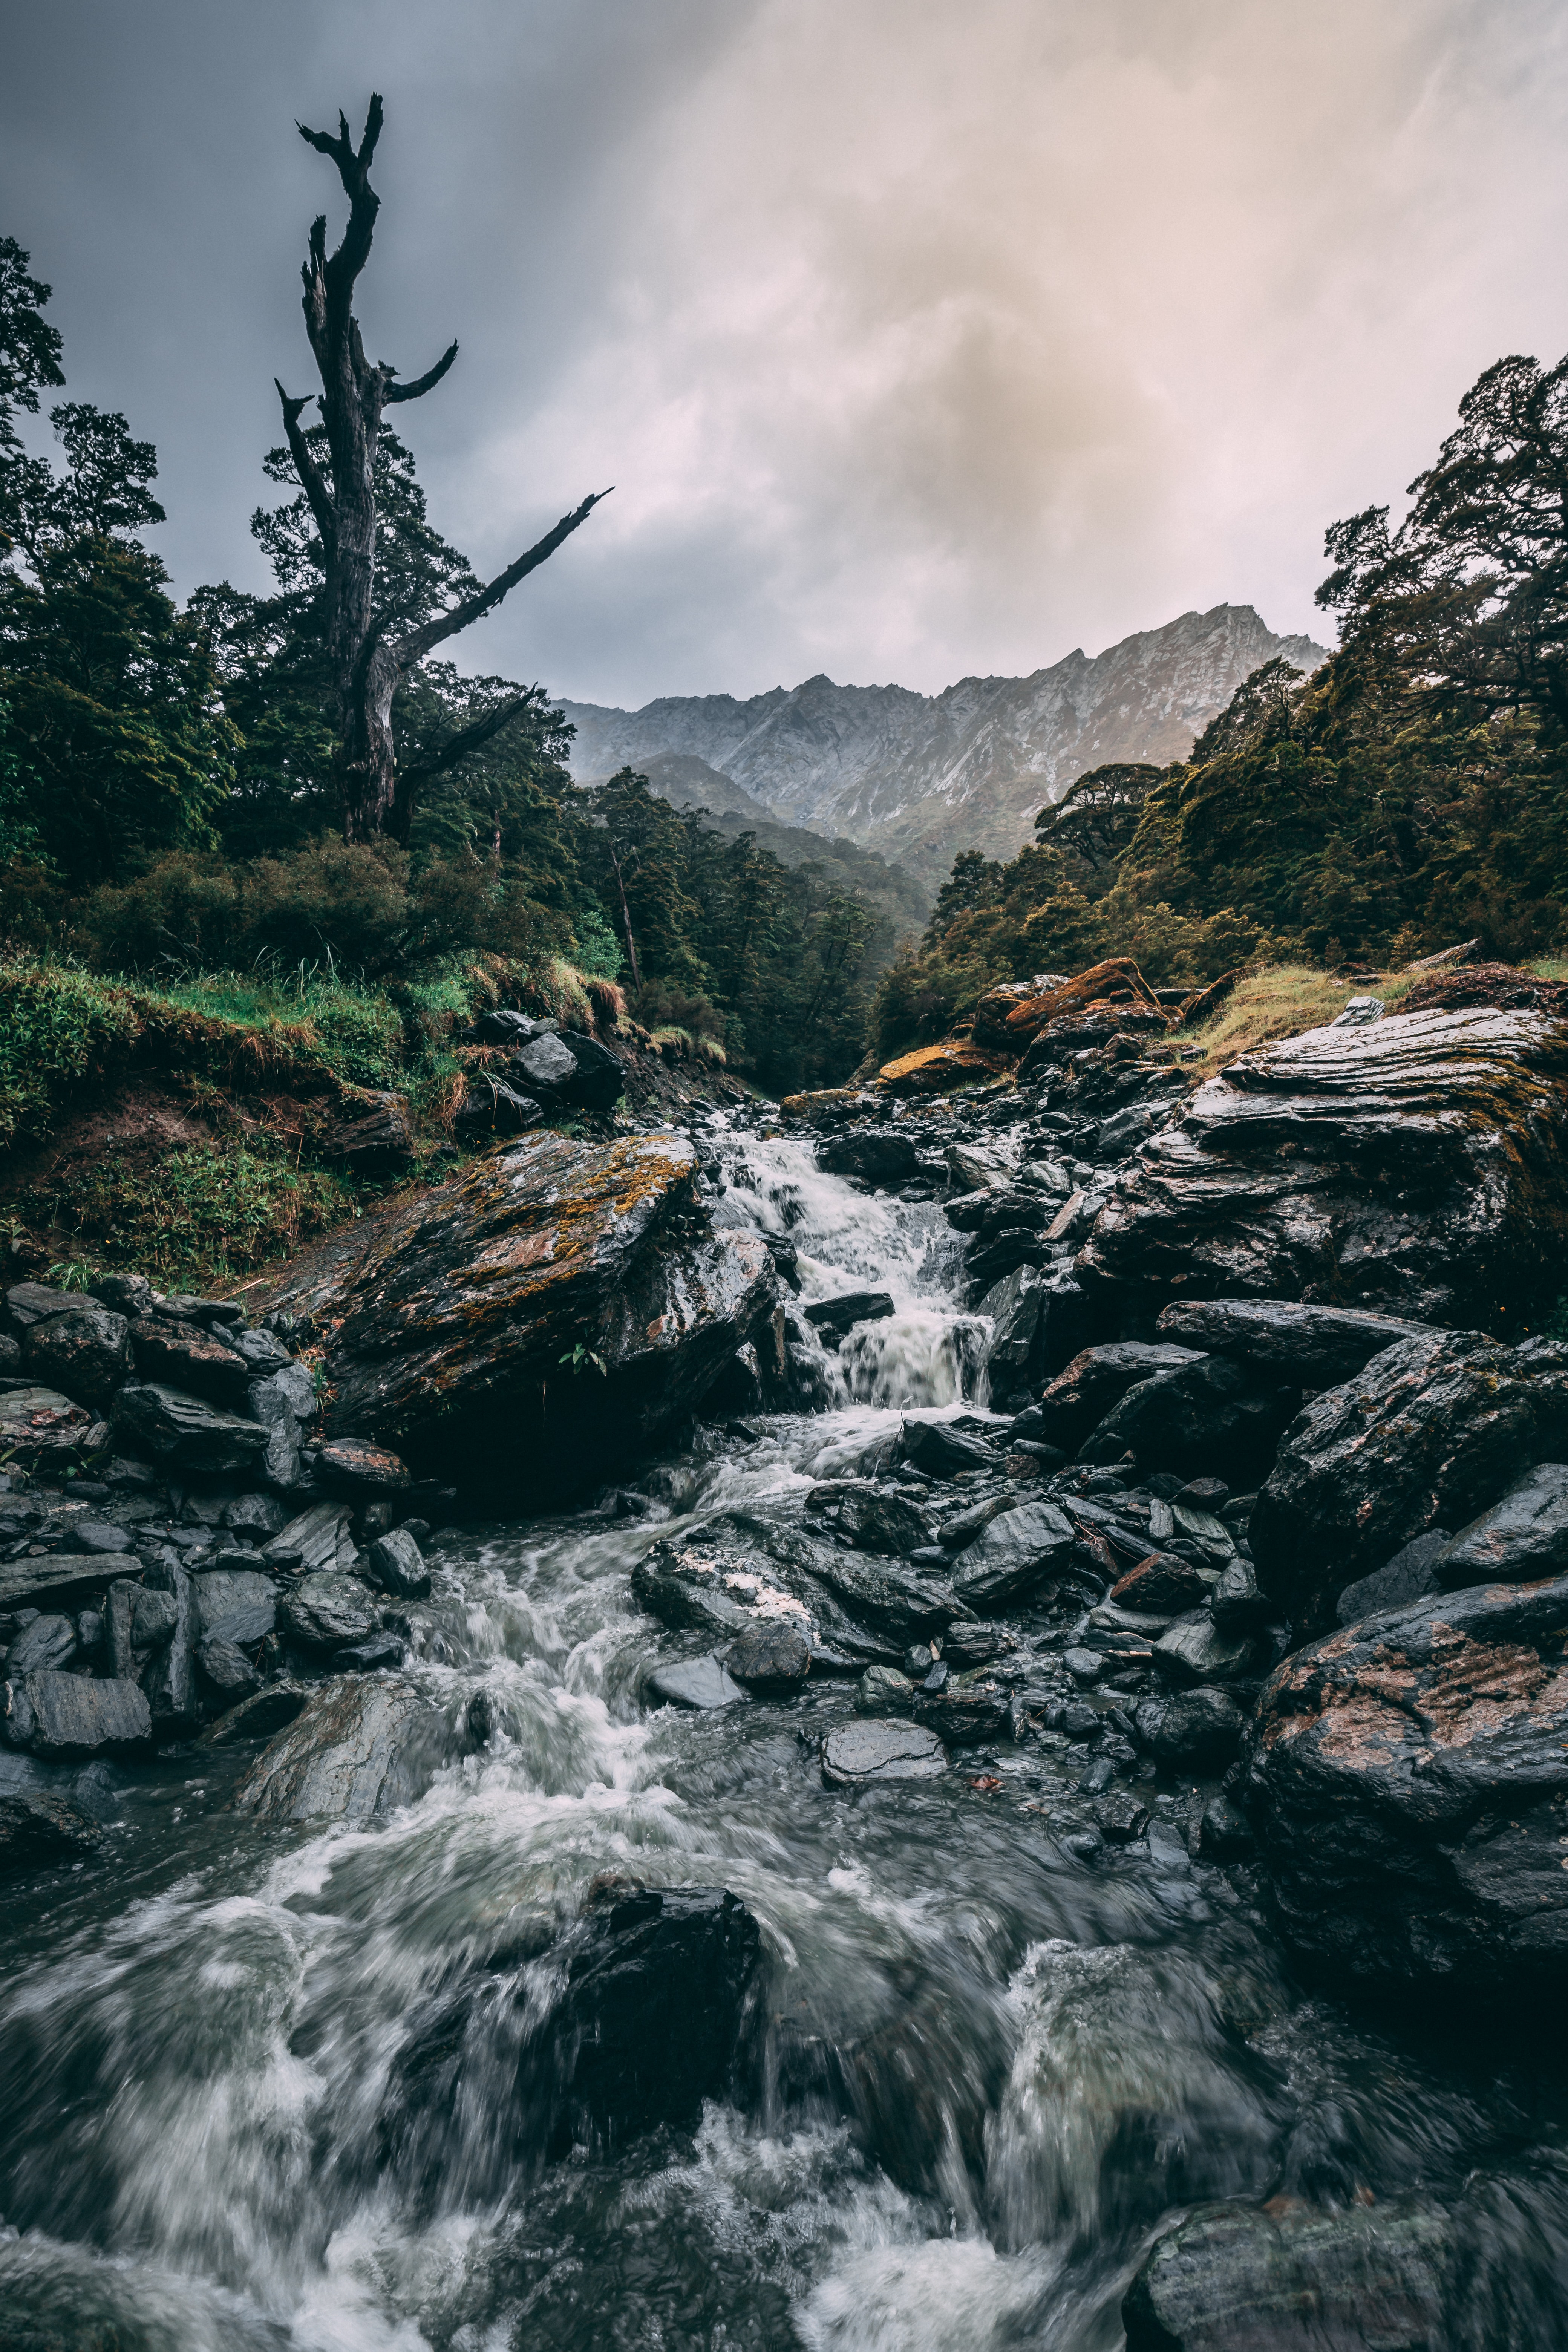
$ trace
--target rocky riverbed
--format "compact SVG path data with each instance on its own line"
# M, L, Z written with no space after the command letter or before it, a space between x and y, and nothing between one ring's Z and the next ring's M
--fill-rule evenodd
M5 1645L0 2347L799 2345L917 2352L1015 2347L1527 2347L1557 2341L1568 2296L1568 2090L1549 2005L1568 1937L1568 1350L1529 1327L1561 1289L1568 1030L1549 986L1475 979L1260 1053L1194 1096L1163 1018L1111 982L1067 1000L1015 991L944 1095L921 1066L878 1086L583 1142L536 1131L237 1299L166 1298L124 1276L84 1296L14 1284L0 1342L0 1644Z

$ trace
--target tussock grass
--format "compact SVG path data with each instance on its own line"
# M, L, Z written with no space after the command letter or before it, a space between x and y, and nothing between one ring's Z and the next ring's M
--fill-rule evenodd
M1376 994L1390 1010L1409 992L1418 975L1406 971L1384 974L1373 980L1339 980L1311 966L1297 964L1269 967L1243 978L1215 1016L1193 1034L1190 1042L1201 1048L1201 1056L1184 1065L1194 1079L1208 1078L1251 1048L1329 1023L1357 995Z

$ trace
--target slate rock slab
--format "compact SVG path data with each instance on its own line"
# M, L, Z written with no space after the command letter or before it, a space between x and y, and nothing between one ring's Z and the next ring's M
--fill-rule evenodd
M717 1656L711 1655L662 1665L650 1672L642 1687L646 1703L656 1706L670 1705L693 1711L714 1711L747 1700L749 1693L731 1677Z
M1385 1609L1402 1608L1439 1590L1432 1563L1451 1538L1447 1529L1436 1529L1404 1545L1382 1568L1345 1587L1336 1602L1335 1614L1342 1626L1353 1624Z
M150 1456L164 1469L213 1477L252 1470L267 1449L268 1433L263 1426L187 1392L156 1382L123 1386L116 1396L111 1421L120 1450Z
M1070 1563L1078 1535L1070 1520L1056 1504L1041 1501L1022 1503L990 1520L976 1539L959 1557L952 1581L954 1594L973 1614L984 1618L1022 1600L1044 1583L1060 1575Z
M297 1718L310 1700L310 1694L307 1686L285 1679L268 1684L252 1696L241 1699L205 1729L200 1736L203 1744L224 1745L256 1738L271 1738Z
M1315 1387L1333 1386L1353 1376L1385 1348L1407 1339L1432 1337L1429 1326L1371 1310L1275 1299L1242 1298L1182 1301L1164 1308L1158 1320L1159 1334L1173 1342L1219 1354L1273 1375L1280 1383Z
M307 1649L334 1650L345 1644L363 1642L380 1631L380 1619L374 1595L353 1577L327 1572L306 1575L286 1593L278 1610L279 1622L285 1634Z
M1513 1483L1500 1500L1453 1536L1430 1562L1437 1588L1446 1591L1478 1584L1524 1582L1561 1575L1568 1570L1568 1465L1552 1463L1537 1465Z
M80 1304L31 1324L24 1334L21 1351L29 1374L97 1412L107 1412L119 1387L129 1375L131 1365L127 1319L106 1307Z
M827 1786L842 1788L936 1777L947 1769L947 1756L935 1731L914 1723L875 1717L840 1727L827 1736L820 1751L822 1776Z
M137 1683L120 1679L96 1679L46 1669L0 1685L0 1730L10 1743L44 1759L65 1759L100 1755L130 1756L144 1752L152 1744L153 1717L147 1696Z
M13 1465L45 1469L57 1458L69 1460L106 1441L109 1429L88 1409L58 1390L30 1381L0 1394L0 1454L10 1456Z
M411 1685L379 1675L339 1678L320 1686L285 1730L257 1758L235 1793L235 1806L261 1822L277 1823L328 1817L358 1821L416 1799L458 1745L443 1716ZM228 1737L245 1736L245 1727L235 1727ZM272 1695L266 1690L253 1705L258 1706Z
M355 1558L350 1512L340 1503L317 1503L290 1520L262 1547L262 1561L298 1560L301 1575L326 1572L350 1573Z
M1445 2309L1444 2278L1447 2222L1443 2211L1414 2199L1330 2212L1303 2205L1280 2212L1239 2204L1200 2207L1157 2241L1124 2298L1121 2314L1128 2352L1428 2352L1437 2341Z
M431 1591L431 1576L416 1538L404 1528L395 1528L377 1539L369 1548L369 1570L379 1589L400 1598L426 1599Z
M1046 1386L1041 1399L1039 1433L1045 1439L1074 1452L1109 1411L1135 1385L1163 1374L1172 1373L1200 1360L1201 1351L1172 1342L1117 1341L1082 1349Z
M724 1661L730 1675L751 1688L784 1694L801 1688L808 1675L811 1664L811 1642L802 1622L788 1616L763 1618L745 1626L731 1645Z
M200 1323L149 1313L130 1327L130 1342L141 1381L163 1384L231 1410L243 1411L248 1384L256 1374L243 1354Z
M836 1339L844 1338L859 1322L889 1318L896 1312L890 1294L861 1288L807 1304L804 1309L805 1318L821 1336Z
M0 1609L8 1612L26 1606L47 1610L83 1603L115 1579L140 1579L142 1565L135 1554L58 1553L0 1562Z

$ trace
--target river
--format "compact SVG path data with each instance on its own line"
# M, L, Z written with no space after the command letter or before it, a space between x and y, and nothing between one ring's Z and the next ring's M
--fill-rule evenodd
M935 1205L900 1203L816 1172L808 1146L719 1127L723 1214L790 1238L807 1297L868 1283L893 1292L897 1312L821 1367L827 1408L769 1419L755 1440L716 1433L635 1483L646 1509L445 1531L432 1545L432 1633L410 1671L450 1713L483 1687L495 1728L488 1748L443 1771L421 1801L371 1824L262 1832L226 1805L247 1757L190 1747L100 1782L111 1820L104 1858L6 1895L0 2021L0 2345L113 2345L119 2352L316 2352L795 2347L823 2352L1113 2352L1121 2295L1162 2215L1204 2198L1452 2196L1478 2166L1497 2176L1474 2308L1492 2310L1497 2264L1546 2332L1454 2335L1453 2344L1563 2341L1568 2201L1561 2072L1366 2018L1293 1981L1246 1877L1193 1863L1170 1796L1148 1839L1084 1857L1062 1842L1075 1769L1062 1741L970 1753L943 1778L847 1793L821 1783L820 1738L853 1712L852 1682L707 1715L643 1710L637 1687L650 1662L694 1650L638 1611L629 1572L671 1524L729 1505L791 1513L815 1478L854 1465L908 1407L983 1411L980 1328L956 1302L961 1245ZM656 2133L606 2164L580 2157L542 2169L519 2145L503 2042L490 2081L467 2079L422 2168L386 2160L387 2092L421 2001L500 1935L547 1927L605 1869L653 1883L724 1885L752 1907L765 1935L767 2033L744 2101L709 2107L695 2137ZM854 2127L841 2089L854 2073L874 2088Z

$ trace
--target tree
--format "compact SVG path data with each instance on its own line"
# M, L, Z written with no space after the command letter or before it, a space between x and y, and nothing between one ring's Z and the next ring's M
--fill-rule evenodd
M339 719L338 778L345 839L408 838L416 787L494 738L529 706L526 695L487 712L436 753L434 766L397 769L392 719L393 698L416 662L492 610L576 530L605 493L591 494L537 543L488 583L459 593L420 624L403 627L377 614L375 464L385 407L424 396L445 376L458 354L455 341L423 376L405 384L393 366L367 362L353 305L355 284L369 257L379 202L368 177L383 122L383 100L374 95L357 150L342 114L336 137L298 126L308 144L334 163L351 209L336 252L327 255L325 215L313 222L303 275L305 326L323 385L319 396L326 444L326 464L320 462L300 421L310 396L293 398L278 383L289 447L320 537L325 571L325 638Z
M63 386L61 335L41 315L51 296L51 287L29 276L30 257L12 237L0 238L0 554L7 552L13 538L12 517L17 491L19 468L26 463L13 421L16 410L37 414L40 388Z

